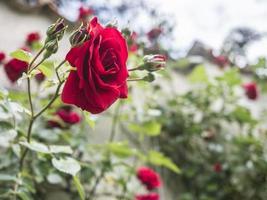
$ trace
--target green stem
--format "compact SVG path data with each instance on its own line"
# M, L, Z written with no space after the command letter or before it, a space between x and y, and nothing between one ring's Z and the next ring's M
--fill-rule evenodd
M40 60L40 62L33 67L34 68L29 69L28 74L29 74L34 70L37 68L38 68L39 65L43 63L46 59L47 58L42 58L44 59Z
M117 123L119 118L119 114L121 106L121 102L119 101L115 109L113 116L111 128L110 136L108 141L111 142L114 140L116 131ZM102 178L104 177L105 173L105 167L102 167L100 173L100 174L96 179L95 183L93 187L89 193L88 200L91 200L95 194L96 192L97 187L99 184ZM110 159L110 154L108 154L108 159Z
M34 114L33 105L31 96L31 92L30 81L28 77L27 81L28 85L28 95L31 111L30 123L29 124L27 134L27 142L29 142L30 144L31 138L32 128L35 121L38 117L42 114L52 105L59 95L59 93L60 89L64 82L64 80L62 81L59 80L59 84L58 85L55 93L53 97L44 108L40 110L37 114ZM19 173L21 173L23 169L24 161L28 152L28 150L29 149L25 148L21 155L21 157L19 163ZM18 187L18 183L16 182L14 189L15 193L14 200L16 200L16 192ZM64 61L60 63L60 65L56 68L56 72L65 62L65 59ZM33 59L33 61L35 60L37 59ZM40 55L40 52L39 54L36 55ZM32 64L28 65L31 66ZM37 64L36 66L38 66Z
M119 100L118 104L115 109L112 122L112 126L109 139L109 142L112 142L114 139L116 131L117 123L119 118L119 114L121 106L121 102Z
M131 79L127 79L127 81L141 81L145 79L142 78L135 78Z
M139 66L134 68L128 69L126 70L131 71L142 70L143 68Z

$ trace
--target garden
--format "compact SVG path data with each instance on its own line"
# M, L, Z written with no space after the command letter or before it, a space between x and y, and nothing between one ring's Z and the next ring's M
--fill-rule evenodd
M200 200L267 200L267 86L267 63L266 28L263 21L267 8L267 3L254 0L244 0L244 7L238 11L234 11L243 1L231 4L227 1L212 2L205 0L198 2L181 0L176 2L157 0L142 1L114 0L91 1L87 0L0 0L0 92L0 199L7 200ZM251 7L251 13L246 12ZM236 20L236 14L241 15Z

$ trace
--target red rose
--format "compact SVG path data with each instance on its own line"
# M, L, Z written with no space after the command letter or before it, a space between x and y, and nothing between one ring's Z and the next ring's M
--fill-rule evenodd
M215 163L213 166L213 170L218 173L220 173L222 170L222 165L219 163Z
M79 14L78 18L79 20L83 20L87 18L88 16L93 15L94 11L93 9L87 8L83 6L82 5L79 9Z
M40 34L37 32L33 32L28 34L26 39L26 43L30 45L34 42L36 42L40 40L41 38Z
M58 118L52 119L48 121L48 126L50 127L54 127L63 128L64 125L57 119L59 118L61 120L68 125L71 125L79 123L81 120L81 118L79 114L73 111L72 112L72 108L68 106L65 106L61 108L55 113L56 118L57 116Z
M119 31L115 28L107 28L103 27L98 23L97 18L93 18L90 23L87 30L89 35L89 39L79 46L71 49L67 54L66 59L72 67L77 69L71 71L63 89L62 96L62 100L64 103L73 104L94 114L102 112L112 105L118 98L126 98L128 93L127 86L127 82L128 73L126 63L128 55L126 42Z
M0 52L0 64L5 60L6 56L4 52Z
M149 193L151 194L140 195L136 195L135 199L138 200L159 200L159 195L156 193Z
M153 40L157 39L160 35L162 33L162 29L160 28L154 28L150 30L147 34L148 39L152 41Z
M46 77L45 76L42 72L40 72L36 74L35 77L36 81L39 83L40 83L44 81Z
M23 61L21 61L17 59L11 59L10 61L5 64L4 68L7 75L10 81L13 83L15 82L22 76L23 72L25 72L27 71L28 63Z
M243 87L245 90L246 95L249 99L254 100L256 100L258 96L258 92L256 83L252 83L254 82L250 83L247 83L243 85Z
M161 183L159 175L153 170L147 167L140 167L137 171L137 176L140 181L145 185L148 190L152 190L156 188L160 187Z

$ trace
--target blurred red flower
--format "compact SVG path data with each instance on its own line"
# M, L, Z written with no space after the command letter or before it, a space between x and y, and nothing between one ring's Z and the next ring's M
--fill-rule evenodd
M26 42L29 46L30 45L34 42L36 42L40 40L41 38L40 34L37 32L32 32L28 34L26 38Z
M247 97L252 100L256 100L258 97L258 92L256 83L252 82L251 83L247 83L243 85L243 87L245 91Z
M222 165L219 163L215 163L213 166L213 170L218 173L220 173L222 170Z
M5 61L6 55L4 52L0 52L0 63L3 63L4 59Z
M147 36L150 41L152 41L158 38L163 31L159 26L158 28L154 28L150 30L147 34Z
M4 65L5 73L6 71L7 76L12 83L16 82L22 75L22 73L27 71L28 63L17 59L12 59Z
M94 14L94 10L90 8L82 6L79 8L79 12L78 19L80 20L84 20L89 16L93 15Z
M138 46L137 41L136 41L138 36L136 32L133 32L130 37L128 43L128 45L129 51L134 52L136 52L138 50Z
M36 74L35 77L36 80L39 84L44 81L46 77L45 76L42 72L40 72Z
M148 190L152 190L156 188L160 187L161 183L160 177L153 169L146 167L140 167L137 171L137 178L145 185Z
M229 61L227 57L222 55L218 55L220 56L215 56L214 59L214 63L220 67L223 68L229 64Z
M136 195L135 199L138 200L159 200L159 195L156 193L149 193L151 194L137 195Z
M73 109L69 106L65 106L56 111L55 116L60 118L59 119L61 120L68 125L71 125L79 123L81 120L81 116L79 114L72 110ZM48 126L52 128L56 127L60 128L63 128L63 126L59 121L55 119L52 119L48 121Z

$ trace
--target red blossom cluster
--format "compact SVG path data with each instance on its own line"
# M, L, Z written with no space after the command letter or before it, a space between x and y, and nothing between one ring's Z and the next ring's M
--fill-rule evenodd
M83 21L87 20L88 17L94 14L94 10L90 8L82 6L79 8L79 11L78 20Z
M74 111L73 111L72 107L68 106L65 106L60 108L54 113L54 117L48 121L48 127L53 128L65 128L71 125L73 125L79 123L81 120L81 116L77 113Z
M243 84L243 87L245 91L246 96L251 100L256 100L258 97L258 91L256 83L252 82L248 83Z
M153 169L146 167L141 167L137 170L137 174L136 175L140 182L145 186L148 191L151 191L160 187L161 186L161 182L159 174L154 171ZM159 195L156 193L147 193L149 194L136 195L136 200L159 200Z

